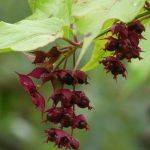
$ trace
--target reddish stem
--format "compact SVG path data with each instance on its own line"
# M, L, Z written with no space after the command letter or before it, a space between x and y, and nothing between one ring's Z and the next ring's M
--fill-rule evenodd
M65 38L61 38L70 44L76 47L81 47L83 43L81 42L76 42L75 40L75 42L70 40L70 39Z

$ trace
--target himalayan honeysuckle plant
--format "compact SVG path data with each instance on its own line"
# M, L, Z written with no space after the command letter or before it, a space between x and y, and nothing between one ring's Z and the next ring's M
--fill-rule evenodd
M8 52L13 51L22 52L35 67L31 72L23 74L16 71L16 73L22 86L26 93L28 93L33 104L38 108L42 115L42 122L48 124L48 123L56 125L52 128L45 129L44 133L46 137L45 142L53 142L55 146L59 148L80 150L80 143L74 136L74 130L79 129L88 131L90 127L85 115L77 114L76 109L84 109L91 112L94 108L89 101L91 101L83 91L78 90L78 85L86 86L89 82L89 77L86 72L100 66L104 68L106 72L111 74L115 81L120 74L123 78L127 78L127 70L125 64L131 63L136 59L140 60L144 59L140 54L145 51L139 47L140 40L148 40L142 35L146 30L147 26L150 21L150 1L140 0L29 0L29 4L32 10L33 14L25 19L14 24L0 22L0 52ZM45 85L48 81L52 84L53 89L49 94L49 101L47 102L44 97L39 91L40 87ZM82 68L80 63L87 52L91 51L91 58ZM49 51L43 51L42 47L49 45ZM35 84L35 80L40 80L40 86ZM66 128L70 128L70 130L65 130Z

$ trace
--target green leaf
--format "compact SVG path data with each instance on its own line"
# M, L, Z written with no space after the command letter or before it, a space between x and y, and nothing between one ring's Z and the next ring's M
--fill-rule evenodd
M53 17L51 16L59 18L64 20L65 23L69 23L70 22L70 18L72 6L72 0L28 0L29 2L29 4L33 12L33 15L28 18L31 19L44 18Z
M128 22L135 18L136 16L140 11L143 6L144 6L145 0L99 0L84 0L76 2L73 6L73 14L76 27L79 32L85 36L83 47L80 55L77 61L77 65L78 65L85 53L88 47L96 36L99 35L102 29L104 23L109 19L114 19L112 18L118 19L124 22Z
M29 5L32 11L34 12L36 8L37 0L28 0Z
M103 48L104 50L104 45L106 41L107 40L102 40L103 36L102 38L98 38L95 40L94 41L94 49L91 57L87 64L80 70L85 71L87 71L92 69L99 65L99 61L101 61L104 57L109 56L112 54L112 53L108 51L104 51Z
M3 22L0 22L0 52L7 51L11 49L15 51L27 51L36 49L40 47L42 47L55 40L63 35L62 28L63 30L64 23L63 21L57 18L48 18L50 19L34 20L25 20L21 21L16 24L11 24Z
M81 70L86 71L88 71L98 66L99 65L99 61L103 59L101 58L103 58L110 55L112 53L103 51L105 43L106 43L106 40L100 40L105 38L112 35L110 33L106 33L108 34L101 36L98 38L94 40L94 48L92 52L92 54L89 60L81 69ZM105 32L105 29L106 31L109 26L110 28L110 26L114 21L114 19L110 19L106 21L103 25L103 30L101 31ZM87 50L85 49L84 49L85 51ZM84 53L83 54L84 56Z
M81 34L86 34L93 31L98 30L100 31L100 28L106 20L113 18L114 18L118 19L124 22L128 22L135 18L136 16L144 5L145 1L145 0L102 0L83 0L76 2L73 6L73 15L75 19L76 26L79 32L83 33ZM95 26L99 28L95 30Z

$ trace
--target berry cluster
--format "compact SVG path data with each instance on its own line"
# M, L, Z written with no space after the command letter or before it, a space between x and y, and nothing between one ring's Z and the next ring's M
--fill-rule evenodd
M45 132L48 134L47 142L49 141L54 142L60 148L64 147L65 148L79 149L79 142L70 135L67 133L63 131L64 126L66 128L71 127L72 131L77 128L80 129L88 129L88 125L86 119L83 115L76 115L75 112L75 105L76 105L81 108L85 108L92 109L92 108L89 104L89 100L87 96L81 91L75 91L75 85L78 84L87 84L87 75L83 72L79 70L72 71L70 70L60 69L62 70L56 70L52 73L54 78L61 82L62 83L63 87L60 89L55 90L53 94L49 97L51 98L53 103L52 107L47 110L46 109L47 117L46 122L48 121L53 123L56 124L60 124L60 129L51 129ZM63 88L64 86L65 84L73 86L73 90ZM54 134L57 138L53 138Z
M60 129L50 128L52 129L46 130L45 129L45 133L49 136L48 137L46 141L46 142L51 141L51 142L55 142L55 143L58 147L59 148L63 148L64 146L67 150L67 148L78 149L79 147L79 142L67 133Z
M45 131L47 138L44 142L54 142L58 148L73 149L78 150L80 144L78 140L73 137L73 130L77 128L79 129L83 129L87 130L89 128L86 119L82 114L76 116L75 110L75 106L78 106L80 108L85 108L92 109L90 102L87 96L81 91L76 91L74 87L78 84L88 84L87 80L88 78L86 74L82 71L78 70L69 70L63 69L53 68L53 63L60 57L60 53L55 46L47 53L40 51L34 51L35 58L33 63L39 66L33 70L33 71L26 75L21 74L17 73L19 77L21 85L22 85L25 91L29 94L34 105L39 108L40 111L45 114L46 119L42 121L46 123L51 122L58 126L58 128L52 128ZM45 110L45 101L43 96L38 92L38 88L31 79L33 78L40 79L42 84L42 85L49 81L52 83L54 90L50 97L51 101L51 107ZM66 133L63 128L71 127L71 134ZM72 90L63 88L66 85L72 85Z
M142 32L146 30L139 20L134 20L136 21L131 22L126 25L122 23L116 23L111 26L110 31L112 34L113 35L106 38L104 39L107 40L108 40L105 45L105 46L104 50L113 52L113 56L109 56L104 58L100 63L104 65L104 68L108 71L106 72L110 72L114 75L114 79L118 78L117 77L117 75L122 74L123 77L126 77L126 70L124 65L121 61L127 58L128 62L131 62L131 59L135 58L142 59L142 57L140 57L140 52L142 52L142 51L138 45L139 45L139 41L143 38L142 33Z

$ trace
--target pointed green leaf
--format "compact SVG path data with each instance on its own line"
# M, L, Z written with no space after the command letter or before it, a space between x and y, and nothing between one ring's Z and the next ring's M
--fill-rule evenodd
M87 64L80 70L85 71L87 71L92 69L99 65L99 61L101 61L104 57L112 55L111 54L111 52L102 50L104 49L104 45L106 41L107 40L102 40L103 36L102 38L98 38L95 40L94 41L94 49L91 57Z
M48 18L50 19L38 20L25 20L21 21L16 24L11 24L3 22L0 22L0 50L1 48L0 52L5 51L9 51L7 50L11 49L15 51L26 51L33 50L46 45L51 42L60 37L62 37L63 33L62 31L64 24L65 23L61 20L57 18Z
M33 12L33 15L29 17L31 19L44 18L53 17L51 16L56 17L63 19L66 23L68 23L70 22L70 18L72 6L72 0L28 0L29 2L29 4Z
M78 30L80 32L83 34L87 34L87 33L99 30L100 32L100 28L103 23L107 20L113 18L115 18L125 22L131 21L139 12L144 5L145 1L145 0L102 0L84 0L74 3L73 8L73 15L75 19L75 23ZM95 27L96 25L96 29Z

